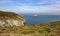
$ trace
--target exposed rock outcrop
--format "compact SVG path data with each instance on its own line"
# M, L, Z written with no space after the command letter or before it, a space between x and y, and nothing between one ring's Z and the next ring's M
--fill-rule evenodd
M23 25L24 27L25 20L23 19L24 18L15 13L9 12L0 11L0 27L13 26L19 26Z

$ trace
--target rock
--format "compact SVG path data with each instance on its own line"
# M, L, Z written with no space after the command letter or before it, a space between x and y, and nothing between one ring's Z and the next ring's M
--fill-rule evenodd
M25 21L22 16L19 16L19 15L15 13L9 12L0 11L0 27L3 27L12 26L10 27L15 26L24 26Z

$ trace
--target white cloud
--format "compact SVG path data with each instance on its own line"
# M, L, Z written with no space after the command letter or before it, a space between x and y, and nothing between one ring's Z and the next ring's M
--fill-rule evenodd
M60 7L59 9L53 6L10 6L10 8L8 7L4 9L1 10L12 11L18 13L34 13L47 14L60 14Z
M29 5L35 5L31 3L30 4L27 3L27 4L26 3L19 3L20 2L12 1L12 0L2 0L2 1L0 1L0 3L5 4L5 3L9 3L12 4L11 6L5 8L5 7L0 7L1 10L5 10L5 11L13 11L19 13L20 11L21 13L40 13L41 14L42 13L42 14L57 14L57 15L60 14L60 1L57 1L56 0L51 2L51 1L50 2L46 0L46 1L39 2L37 4L39 4L39 6L29 6ZM41 4L50 4L50 5L44 5L42 6ZM31 1L30 0L26 0L28 2L28 1L33 2L32 0ZM15 2L16 2L16 4L18 4L18 5L15 5ZM13 7L12 5L14 5ZM20 6L21 4L22 6ZM14 4L13 4L14 3ZM50 3L51 3L51 4Z
M46 12L50 10L51 10L55 9L53 7L43 6L20 6L20 8L17 8L22 12L29 13L30 11L30 13L34 12L38 12L38 13L42 12Z

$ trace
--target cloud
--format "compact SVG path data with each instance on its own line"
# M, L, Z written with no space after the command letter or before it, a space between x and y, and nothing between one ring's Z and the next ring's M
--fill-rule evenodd
M60 14L60 1L58 0L0 0L0 10L9 11L13 11L19 13L34 13L47 14L58 14L56 15ZM6 5L7 5L7 6L6 7Z

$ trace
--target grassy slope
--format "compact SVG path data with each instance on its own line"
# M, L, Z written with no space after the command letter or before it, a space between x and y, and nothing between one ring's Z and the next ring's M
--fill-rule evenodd
M19 35L17 36L60 36L60 21L56 21L58 22L53 22L46 24L33 25L29 26L24 26L14 27L16 26L12 27L8 27L2 28L0 30L0 34L6 34L7 35L11 34L11 36L14 35L15 36ZM8 33L9 33L10 34L8 34ZM4 36L5 36L6 35L4 35Z
M1 11L0 12L0 17L8 17L12 19L17 19L24 20L19 18L22 18L23 18L23 17L13 12Z

